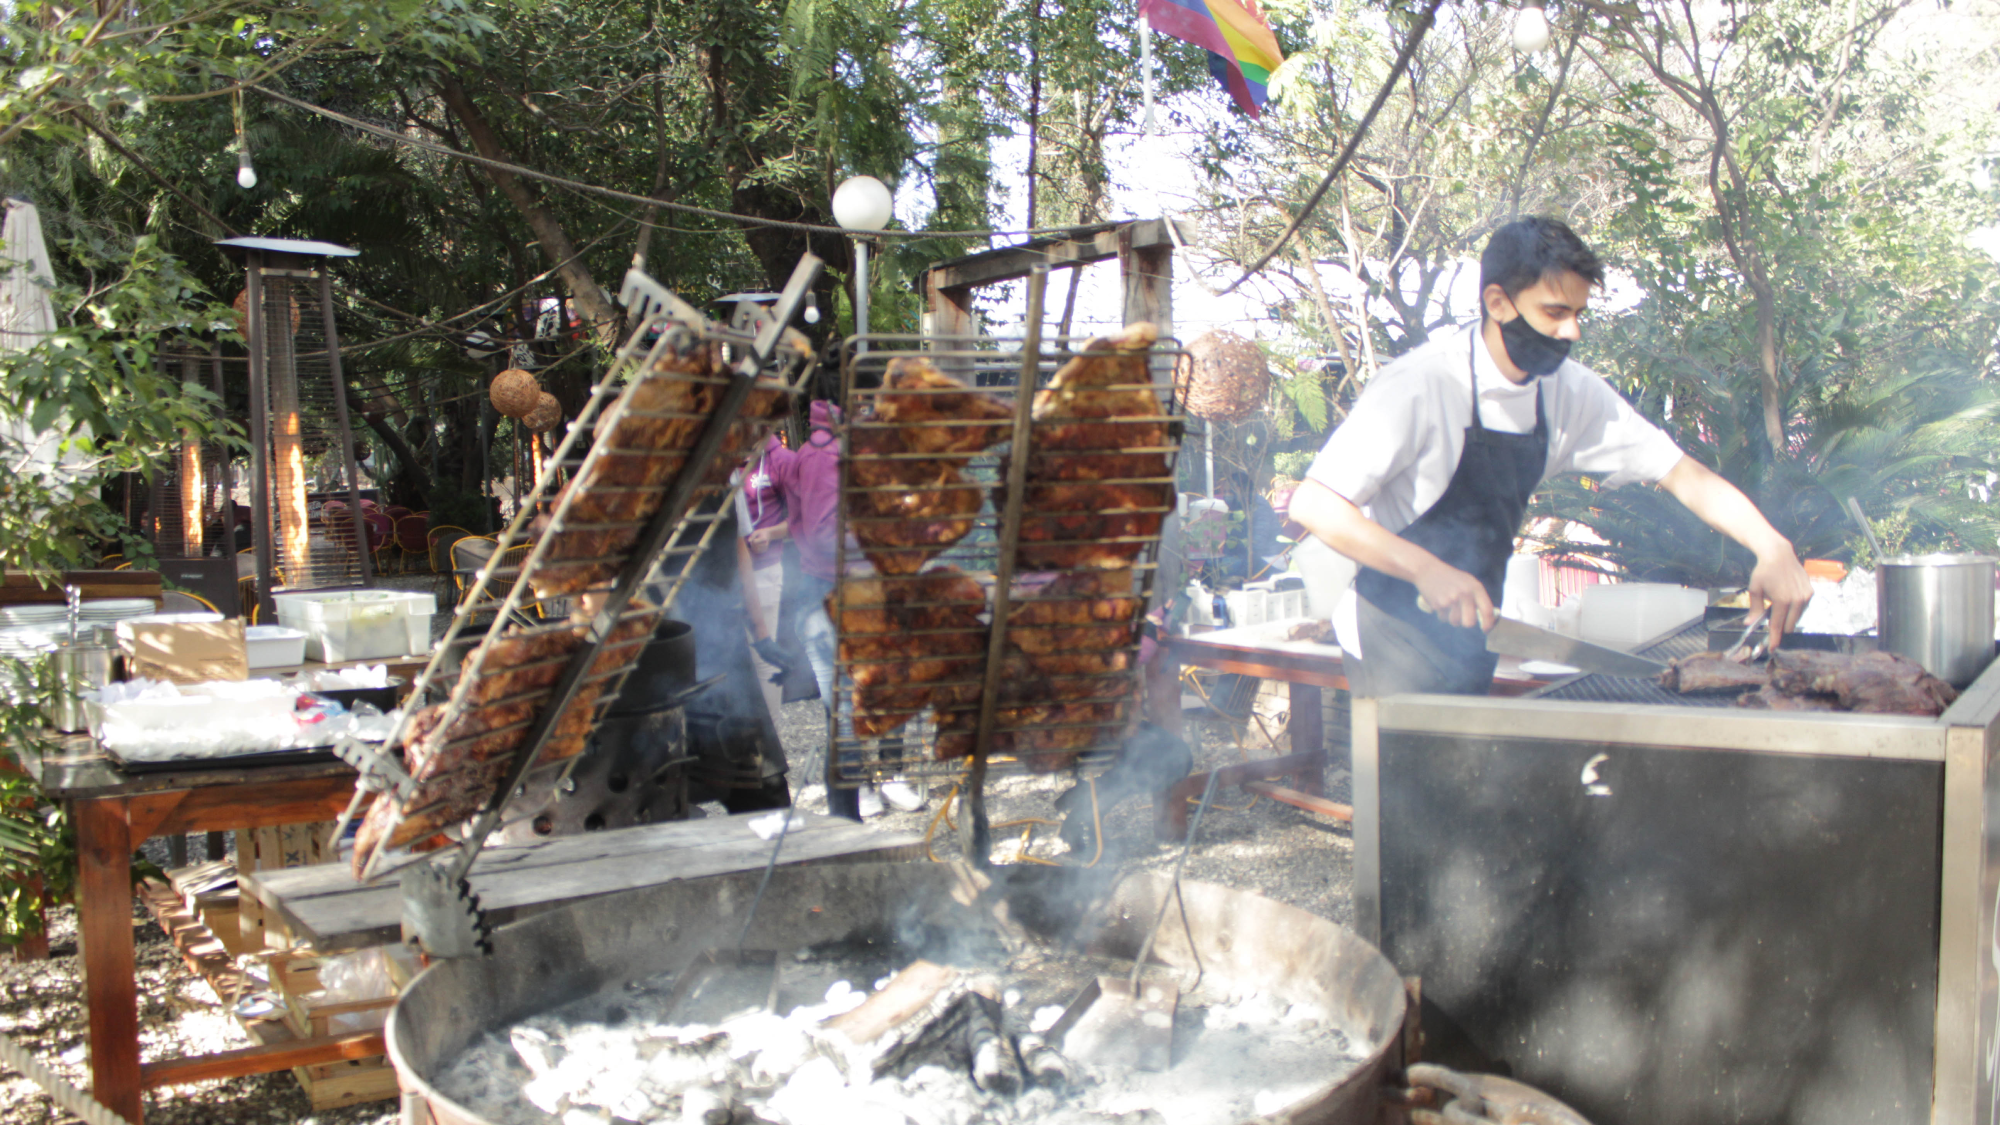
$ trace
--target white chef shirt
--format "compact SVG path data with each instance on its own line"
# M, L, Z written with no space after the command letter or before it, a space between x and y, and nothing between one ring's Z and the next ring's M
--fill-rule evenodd
M1516 386L1502 374L1483 341L1473 342L1478 325L1437 337L1385 367L1366 386L1346 420L1334 431L1306 474L1352 502L1385 529L1398 534L1439 499L1457 469L1474 396L1467 377L1468 352L1473 363L1482 423L1494 432L1531 433L1534 427L1536 393L1540 390L1549 433L1545 478L1572 471L1603 477L1602 486L1612 488L1634 481L1654 484L1684 456L1672 439L1642 416L1600 375L1569 359L1554 374Z

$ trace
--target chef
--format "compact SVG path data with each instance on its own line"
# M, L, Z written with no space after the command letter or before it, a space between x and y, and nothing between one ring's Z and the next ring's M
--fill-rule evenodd
M1484 632L1494 621L1507 562L1533 490L1549 475L1573 471L1601 477L1606 488L1636 481L1663 487L1703 521L1747 548L1757 560L1748 586L1753 612L1768 609L1773 644L1796 623L1812 593L1792 546L1738 489L1681 451L1669 437L1637 413L1602 377L1567 357L1592 291L1604 283L1603 263L1563 222L1548 218L1528 218L1505 225L1493 234L1481 256L1481 322L1468 330L1439 336L1381 370L1321 451L1292 499L1291 517L1360 567L1355 587L1359 658L1349 651L1348 678L1356 695L1376 697L1407 692L1486 694L1498 659L1485 651Z

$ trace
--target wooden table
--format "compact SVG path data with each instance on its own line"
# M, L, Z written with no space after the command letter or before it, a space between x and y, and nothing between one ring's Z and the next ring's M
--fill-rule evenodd
M1290 698L1288 726L1294 753L1223 767L1217 785L1229 785L1343 820L1351 820L1351 808L1324 799L1325 746L1323 688L1346 690L1349 686L1339 646L1332 643L1284 640L1285 634L1302 622L1288 621L1268 625L1239 627L1168 639L1168 652L1181 663L1287 683ZM1156 836L1177 842L1186 835L1189 798L1198 798L1206 785L1207 773L1195 773L1174 785L1156 808ZM1549 682L1520 671L1518 659L1502 657L1490 694L1509 696L1525 694ZM1291 779L1289 788L1270 784L1273 778Z
M107 759L88 736L68 736L48 757L25 756L22 765L53 799L67 801L77 836L79 930L85 982L93 1097L133 1123L142 1120L141 1090L182 1082L259 1073L380 1053L381 1047L347 1035L140 1065L132 915L131 854L138 844L155 835L256 828L327 820L338 816L352 796L355 772L341 762L267 767L128 774Z
M773 845L752 832L749 822L773 815L770 811L639 826L484 848L467 877L490 923L499 925L580 900L681 880L764 869ZM345 863L239 873L239 888L255 897L296 938L323 954L399 941L403 909L400 881L386 877L366 886L356 881ZM820 863L905 861L922 856L922 839L841 819L800 812L778 856L782 867Z

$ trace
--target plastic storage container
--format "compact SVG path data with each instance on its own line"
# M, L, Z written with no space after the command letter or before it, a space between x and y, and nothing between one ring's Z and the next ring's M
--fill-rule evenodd
M1708 598L1705 592L1669 584L1638 583L1588 585L1580 596L1579 632L1583 640L1628 651L1702 615Z
M311 659L331 663L425 654L430 648L430 621L436 610L436 595L423 592L363 590L345 590L275 595L279 624L306 632L306 656Z
M308 635L304 630L280 625L253 625L244 629L248 667L254 669L290 666L303 663Z

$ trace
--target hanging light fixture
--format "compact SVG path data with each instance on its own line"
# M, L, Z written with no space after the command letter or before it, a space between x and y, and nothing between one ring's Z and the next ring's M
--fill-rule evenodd
M237 90L233 96L234 108L234 118L238 159L237 182L242 189L247 190L254 188L258 182L258 177L252 162L248 146L241 91Z
M1513 43L1520 52L1533 54L1546 46L1550 38L1550 27L1545 10L1546 0L1523 0L1514 20L1512 32Z

